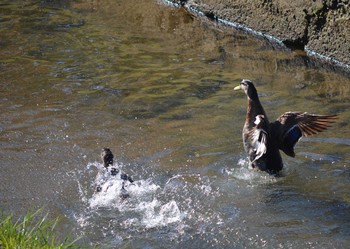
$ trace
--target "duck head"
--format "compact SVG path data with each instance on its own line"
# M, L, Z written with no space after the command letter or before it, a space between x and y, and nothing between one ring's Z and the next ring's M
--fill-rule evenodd
M240 85L235 87L234 90L243 90L247 96L249 98L253 100L258 98L257 91L252 81L245 79L243 79L240 84Z
M104 167L108 168L106 167L113 165L113 159L114 157L110 149L108 148L103 148L101 152L101 157L103 161L104 165Z

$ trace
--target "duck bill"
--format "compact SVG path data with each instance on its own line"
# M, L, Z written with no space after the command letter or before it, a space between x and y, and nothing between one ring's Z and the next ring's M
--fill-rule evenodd
M240 85L238 86L237 86L233 89L236 91L237 90L241 90L242 89Z

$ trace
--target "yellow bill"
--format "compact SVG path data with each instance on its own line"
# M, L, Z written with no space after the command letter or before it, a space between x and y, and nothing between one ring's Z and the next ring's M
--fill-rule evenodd
M239 85L235 87L234 90L241 90L242 89L240 85Z

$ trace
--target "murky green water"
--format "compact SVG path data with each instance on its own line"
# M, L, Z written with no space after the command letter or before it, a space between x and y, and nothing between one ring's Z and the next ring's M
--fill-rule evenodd
M156 1L1 1L0 8L0 209L20 215L27 210L45 206L51 216L61 216L60 233L72 231L74 235L83 237L82 243L110 248L345 248L350 242L350 78L323 68L301 53L286 51L263 40L208 21L192 15L180 8L175 8ZM245 95L232 91L243 77L255 81L263 104L271 120L290 110L327 114L340 113L340 118L333 128L314 137L304 139L298 145L296 158L284 157L285 167L283 177L277 178L249 170L241 141L241 134L245 113ZM100 195L93 194L93 183L100 164L99 154L102 147L110 147L115 155L119 166L134 177L135 184L129 187L132 197L126 202L122 202L112 188Z

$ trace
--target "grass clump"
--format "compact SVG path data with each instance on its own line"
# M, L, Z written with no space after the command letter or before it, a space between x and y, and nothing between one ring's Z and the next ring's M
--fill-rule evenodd
M57 249L72 248L80 248L74 244L78 240L72 240L68 237L64 238L62 242L58 241L55 235L55 229L57 224L57 220L53 221L49 220L46 214L43 218L38 218L38 214L41 210L33 213L26 214L23 218L13 222L13 216L11 215L7 216L1 215L0 226L0 249L38 249L36 248L44 249L49 249L53 248Z

